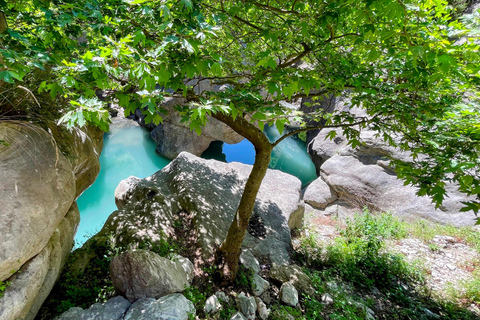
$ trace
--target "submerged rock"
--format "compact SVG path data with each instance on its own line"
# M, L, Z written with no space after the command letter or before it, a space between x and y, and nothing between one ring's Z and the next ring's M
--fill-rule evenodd
M132 303L140 298L158 298L168 294L182 292L190 285L192 279L190 274L185 271L183 265L185 261L172 261L166 258L161 257L156 253L145 250L138 250L134 251L128 251L120 255L113 258L110 267L110 272L114 288Z

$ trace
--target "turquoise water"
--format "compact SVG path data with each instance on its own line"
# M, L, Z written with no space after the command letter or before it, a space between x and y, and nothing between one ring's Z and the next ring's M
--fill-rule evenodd
M104 135L104 146L100 158L101 170L96 180L77 200L81 216L81 221L75 239L76 246L83 244L89 237L99 231L110 214L117 209L114 200L114 192L120 181L127 178L132 175L143 178L151 175L168 164L169 160L160 156L155 153L155 144L146 130L138 126L126 125L128 126L119 127L112 126L111 130ZM130 123L132 120L124 120Z
M84 243L87 239L100 230L109 215L117 209L114 200L114 192L120 181L127 178L131 175L142 178L149 176L166 166L170 161L155 153L155 144L148 131L131 123L130 120L124 120L123 125L112 125L110 131L104 135L104 146L100 158L101 170L96 180L77 200L81 216L81 221L75 239L77 247ZM287 138L275 148L272 153L271 168L278 169L296 176L302 181L304 186L316 178L315 168L306 150L305 143L295 138ZM201 157L215 159L227 162L235 161L253 165L255 154L254 146L247 140L233 145L214 141ZM266 128L265 132L272 142L281 136L275 128Z
M273 151L272 158L269 167L273 169L277 169L295 176L299 178L304 186L311 182L317 178L315 167L307 151L306 143L294 137L283 140ZM204 153L201 157L228 162L235 161L248 164L254 164L255 152L253 145L246 139L241 142L233 145L220 142L214 142ZM275 127L265 127L265 133L271 142L276 141L281 135Z

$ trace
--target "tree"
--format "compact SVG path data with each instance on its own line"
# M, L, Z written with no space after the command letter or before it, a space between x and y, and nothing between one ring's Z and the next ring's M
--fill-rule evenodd
M288 136L316 128L341 127L353 148L360 144L359 131L367 127L376 130L388 144L413 152L413 163L394 162L397 172L406 182L419 187L418 195L430 195L438 206L445 198L445 184L450 181L457 183L462 192L477 196L477 200L466 203L466 209L479 210L480 178L479 166L480 112L479 108L480 58L477 45L479 15L471 15L462 22L451 17L456 12L444 0L345 0L258 0L228 1L202 0L80 0L74 3L58 0L31 1L4 3L10 29L2 38L2 54L5 64L0 73L1 84L19 82L36 68L52 67L52 77L38 85L39 91L49 91L52 98L60 96L71 104L64 108L61 120L71 126L90 122L107 128L106 113L94 92L101 90L109 92L108 100L118 102L128 114L139 108L147 114L146 121L162 122L161 101L169 96L185 98L188 103L177 108L198 134L210 116L222 121L255 145L256 157L235 217L218 253L226 281L235 278L241 246L259 188L268 168L272 148ZM306 114L289 109L280 102L331 95L349 95L353 106L365 108L367 114L359 118L348 112L327 113L322 110ZM289 133L272 143L263 134L264 125L275 125L282 133L284 125L293 121L304 123L300 128ZM198 92L190 79L224 85L225 90ZM314 120L323 125L307 126L305 120Z

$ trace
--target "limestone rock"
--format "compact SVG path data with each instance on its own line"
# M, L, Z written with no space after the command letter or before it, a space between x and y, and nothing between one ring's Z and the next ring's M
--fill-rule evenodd
M329 293L326 293L322 295L321 298L322 303L323 303L328 306L329 305L333 304L334 300L333 299Z
M256 297L255 300L257 304L257 309L258 315L260 319L264 320L268 319L269 313L270 313L267 307L263 301L260 298Z
M204 312L207 314L214 314L218 312L221 308L222 307L220 302L217 296L216 295L212 295L206 300L204 308Z
M227 303L230 301L229 297L222 291L217 291L215 294L217 297L219 301Z
M263 294L270 286L270 283L257 274L254 274L253 278L252 287L252 292L253 292L255 296L259 296Z
M295 287L291 282L287 282L283 284L282 285L280 289L280 298L282 302L290 306L295 307L298 303L298 292Z
M3 122L0 125L0 140L5 140L9 145L0 144L0 217L0 281L6 280L26 262L39 253L46 245L69 209L75 197L75 180L70 162L59 151L50 135L42 129L27 123Z
M140 112L136 112L136 118L142 126L152 129L151 135L157 146L156 151L167 158L172 159L184 151L200 156L209 146L212 141L221 141L232 144L238 143L244 139L229 127L221 122L208 116L208 120L206 124L202 129L202 134L199 136L189 128L188 124L181 121L182 117L173 108L177 105L182 105L186 103L185 99L167 97L161 105L162 108L166 109L168 113L163 115L163 122L157 126L151 124L146 126L144 120L145 116Z
M198 236L202 255L206 260L212 257L216 247L224 240L239 203L251 166L238 163L225 163L213 160L206 160L187 153L182 153L167 166L150 177L140 180L134 190L125 197L125 205L111 215L95 239L105 237L109 234L115 235L117 246L143 241L155 242L159 240L161 235L173 235L174 217L183 210L194 215L193 226ZM304 204L301 198L301 183L299 179L276 170L268 170L258 194L253 213L253 218L243 243L243 248L249 249L253 255L265 257L278 264L283 264L289 262L289 251L291 247L290 226L303 217ZM96 243L93 238L90 243Z
M193 280L194 276L194 266L192 262L187 258L181 256L177 254L170 254L168 258L172 261L180 264L187 277L187 280L190 284Z
M5 320L30 320L34 318L42 304L49 294L60 274L60 272L73 246L73 237L80 219L77 206L74 204L60 224L55 230L49 241L42 251L23 265L19 272L8 279L11 283L4 292L4 296L0 300L0 319Z
M91 185L95 180L100 170L100 164L99 159L103 145L103 138L104 132L98 128L90 125L87 125L81 128L74 127L69 130L62 127L56 127L50 128L54 138L61 147L71 164L73 172L75 176L76 192L76 198Z
M342 203L336 211L344 212L349 215L360 210L365 206L377 211L388 211L401 216L423 217L442 223L452 224L456 226L473 225L475 221L475 215L471 212L459 212L462 206L461 201L466 201L467 197L460 193L454 185L450 184L446 186L447 194L443 205L437 210L429 197L417 197L415 187L403 185L403 180L399 180L390 164L391 158L407 162L412 162L410 152L404 152L386 144L376 131L368 130L361 130L360 139L363 144L353 149L348 145L341 129L329 129L321 131L309 145L309 152L320 176L339 198L339 202L348 203L346 208ZM332 140L325 137L334 130L337 136ZM306 201L312 196L305 191Z
M141 179L133 176L131 176L121 181L115 190L114 197L115 195L115 201L116 207L120 209L125 205L126 199L128 199Z
M237 305L241 313L249 320L254 320L257 308L257 305L254 297L247 297L243 292L236 298Z
M240 263L247 269L251 271L251 272L255 274L259 272L260 272L260 266L258 261L249 250L242 250L242 252L240 256Z
M230 319L231 320L247 320L247 318L245 318L241 312L238 312L234 314Z
M66 312L61 315L57 320L121 320L131 305L127 300L122 297L118 296L108 300L106 303L97 303L93 305L88 309L84 310L77 307L71 308Z
M306 189L303 197L304 201L310 205L315 208L321 209L325 209L327 205L331 203L336 200L337 196L331 189L329 185L320 177L308 185Z
M270 270L270 278L278 283L284 283L289 282L294 285L297 290L301 293L304 293L313 297L315 294L315 290L312 285L311 279L303 272L299 266L295 265L278 265L274 264Z
M172 261L166 258L161 257L155 253L144 250L137 250L135 251L128 251L114 258L111 263L110 272L113 284L116 290L127 298L131 302L135 301L140 298L159 297L172 293L183 292L190 284L188 275L184 270L180 261Z
M429 197L420 197L416 195L416 188L409 186L404 186L403 181L398 179L394 173L378 165L365 165L361 159L351 156L342 156L336 155L324 163L321 168L322 178L333 188L340 198L357 207L367 206L379 211L388 211L400 216L419 216L437 221L441 223L449 223L458 226L474 224L475 214L459 212L459 208L455 208L455 204L447 200L442 207L444 210L436 210ZM455 197L456 193L453 187L449 186L450 192L446 194ZM458 200L456 205L461 205Z
M150 298L143 298L134 303L127 312L123 320L150 320L154 319L165 320L188 320L190 315L195 315L196 311L192 302L185 298L182 294L177 293L175 294L167 295L157 300Z

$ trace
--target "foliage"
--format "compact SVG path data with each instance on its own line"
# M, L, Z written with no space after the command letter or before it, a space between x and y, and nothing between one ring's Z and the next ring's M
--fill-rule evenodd
M60 121L70 126L92 123L104 129L108 128L108 114L102 105L114 101L124 108L127 114L139 109L146 114L145 122L160 123L167 111L160 103L167 98L175 98L178 104L175 108L198 134L211 116L224 122L251 141L257 150L267 153L286 137L314 128L341 127L352 148L360 145L360 129L374 129L388 144L411 152L413 159L409 164L394 160L395 170L405 183L418 186L418 195L430 195L437 206L441 205L450 182L457 183L461 192L477 197L465 203L465 210L480 210L480 176L480 111L479 105L480 63L479 46L474 37L479 34L479 13L460 19L451 18L458 12L444 0L346 0L267 1L159 0L79 0L74 3L61 0L45 0L9 1L1 0L9 25L7 32L1 35L0 57L3 64L0 73L0 81L16 88L38 70L49 72L49 78L40 83L33 81L29 92L49 93L52 99L63 99ZM256 163L239 206L239 220L234 222L220 250L234 276L238 266L238 254L248 223L259 184L268 164ZM282 101L290 102L303 97L320 98L328 95L344 95L353 107L363 107L366 113L361 115L340 111L327 113L320 109L308 114L286 108ZM293 120L301 126L273 142L268 142L261 133L265 125L275 125L280 132ZM108 92L106 101L97 100L97 91ZM305 126L315 120L320 126Z
M408 264L398 255L398 264L390 263L389 259L392 255L388 253L384 245L386 241L401 239L423 230L428 234L439 231L441 235L450 228L446 226L435 226L424 223L423 224L403 222L389 214L374 215L366 211L347 222L339 237L332 245L320 247L313 235L303 240L296 257L298 263L304 263L306 267L305 271L309 276L315 289L315 296L302 296L303 314L299 319L365 319L367 307L375 309L375 319L428 319L424 308L431 310L447 319L475 319L479 317L458 305L460 299L468 299L466 305L476 301L478 290L478 274L475 274L473 281L464 284L464 290L455 290L448 299L438 297L424 289L423 277L425 272L420 264ZM330 305L321 305L320 298L323 293L328 293L332 296L334 303ZM463 242L469 233L462 231L465 235L460 238ZM378 274L373 272L371 268L378 268ZM379 309L374 308L381 305ZM358 260L354 255L358 255Z
M74 3L59 0L43 1L1 1L9 23L9 29L1 38L2 44L0 52L4 66L0 78L5 83L21 84L35 70L49 70L53 77L32 88L31 92L48 91L53 98L61 97L71 102L61 119L72 126L90 122L107 129L108 115L96 97L96 90L110 91L108 100L117 101L129 113L142 107L147 115L146 121L161 122L163 109L158 105L166 96L185 97L191 105L182 109L192 129L200 132L208 114L223 112L233 117L248 117L262 127L267 123L283 130L283 125L293 119L301 121L304 115L287 110L278 102L301 97L350 92L352 105L365 107L370 117L361 126L376 129L387 142L413 152L415 163L407 165L396 163L398 172L407 182L420 186L419 194L430 194L438 205L444 199L446 181L458 182L462 191L475 195L479 193L478 164L479 112L478 105L479 63L478 46L471 37L456 43L461 36L478 34L478 14L468 16L462 20L452 19L456 9L443 0L409 1L374 0L362 1L243 1L105 0L80 0ZM359 145L358 129L350 126L357 121L349 113L327 115L317 112L309 116L327 119L327 126L342 126L353 147ZM208 90L199 96L196 78L228 86L225 91ZM478 202L471 202L466 208L478 209ZM403 134L400 140L393 140L395 132ZM300 60L309 67L297 67ZM416 157L427 153L430 158Z
M383 214L378 217L374 217L368 211L361 214L356 214L353 220L347 220L345 229L341 231L341 237L336 238L334 244L327 247L327 254L324 263L329 266L335 266L343 278L365 288L371 288L375 286L379 288L389 287L396 284L400 280L406 280L417 281L421 279L420 275L415 272L403 259L400 255L390 253L387 251L383 251L385 245L384 240L404 237L408 234L405 228L396 228L402 225L398 220L387 214Z
M6 281L7 282L0 281L0 298L3 297L4 293L4 292L10 284L10 282Z

